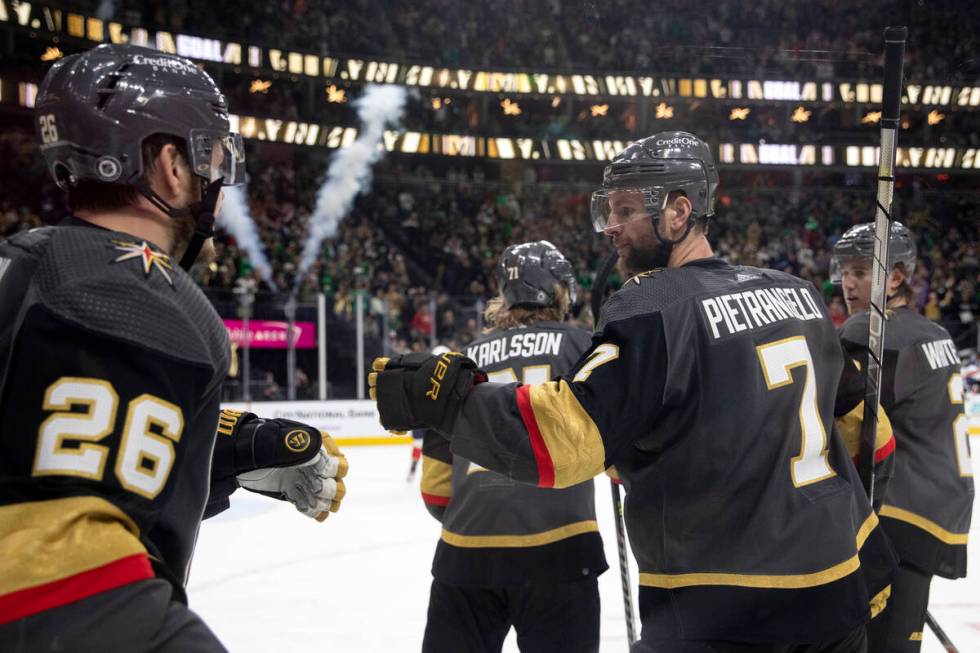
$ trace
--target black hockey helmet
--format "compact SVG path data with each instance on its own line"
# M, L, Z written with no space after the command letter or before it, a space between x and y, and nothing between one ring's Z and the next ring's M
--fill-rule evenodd
M591 215L596 232L601 232L607 227L610 213L609 194L616 191L631 190L641 194L650 217L656 222L670 193L677 190L683 191L692 204L692 218L713 216L715 195L719 182L719 176L708 145L694 134L681 131L659 133L631 143L607 165L604 171L602 187L592 194Z
M845 232L833 247L830 266L830 278L833 283L841 283L843 264L848 261L858 259L870 260L873 256L875 237L875 223L871 222L853 226ZM910 278L914 272L917 258L917 250L914 238L909 229L899 222L891 222L891 227L889 237L887 270L891 270L900 262L904 267L906 278Z
M102 44L85 52L65 57L51 67L41 85L34 113L43 156L56 183L64 189L85 180L134 186L151 202L172 217L192 215L198 223L198 231L210 233L220 185L235 185L245 181L244 151L241 136L231 131L226 100L210 76L190 61L182 57L132 45ZM191 207L176 210L151 190L143 174L142 147L145 139L156 134L168 134L185 140L191 171L201 179L202 201ZM201 225L203 214L211 214L211 225Z
M564 284L568 289L570 304L575 304L577 299L577 285L572 265L552 243L543 240L512 245L505 250L499 261L497 268L498 285L508 308L517 307L551 307L556 305L556 295L554 287L556 283Z

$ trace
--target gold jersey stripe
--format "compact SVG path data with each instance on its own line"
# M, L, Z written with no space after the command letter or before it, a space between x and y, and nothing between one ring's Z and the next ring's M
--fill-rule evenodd
M934 522L913 512L886 504L880 508L880 515L911 524L927 532L934 537L947 544L956 545L966 545L968 541L968 534L953 533L943 528Z
M452 495L451 484L452 466L429 456L422 455L422 476L420 486L422 494L436 495L447 497Z
M565 380L529 386L530 400L534 416L554 467L554 488L563 488L572 486L590 479L604 471L604 445L597 427L580 403Z
M766 575L704 572L677 574L658 574L641 572L639 576L639 584L643 586L671 589L694 586L708 585L731 586L772 589L797 589L817 586L836 581L856 571L860 566L859 556L856 552L851 558L821 571L803 574ZM856 547L858 552L878 522L876 515L871 513L856 533Z
M0 595L58 580L100 567L129 556L147 553L138 537L139 529L130 517L105 499L89 496L20 503L0 507Z
M521 535L462 535L443 529L442 534L442 540L451 545L463 548L512 548L541 546L582 534L592 532L598 532L598 525L596 520L587 520L570 524L544 532Z

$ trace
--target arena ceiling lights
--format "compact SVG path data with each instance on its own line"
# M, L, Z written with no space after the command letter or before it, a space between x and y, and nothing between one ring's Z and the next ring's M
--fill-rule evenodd
M93 42L133 43L199 60L261 73L276 72L298 77L319 78L329 82L385 83L469 92L546 95L551 96L681 98L771 102L867 104L881 103L881 83L668 77L633 75L558 74L539 72L502 72L446 68L386 61L348 58L344 59L170 32L148 30L54 8L40 3L0 0L0 22L30 30L34 34L53 39L66 36ZM980 107L980 86L906 84L902 103L913 105L973 108Z

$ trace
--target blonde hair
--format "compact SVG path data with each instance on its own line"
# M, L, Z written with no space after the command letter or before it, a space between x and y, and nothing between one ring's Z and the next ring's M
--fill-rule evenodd
M490 300L484 312L484 318L487 325L483 330L483 334L487 334L497 329L507 329L530 324L540 321L552 321L559 322L563 321L570 310L570 299L568 291L564 284L554 283L555 301L554 305L547 307L507 307L504 297L500 295Z

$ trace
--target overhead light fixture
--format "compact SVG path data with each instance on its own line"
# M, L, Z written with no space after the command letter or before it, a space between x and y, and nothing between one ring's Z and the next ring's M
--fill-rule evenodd
M791 118L793 122L800 123L804 123L808 121L813 111L808 111L802 106L798 106L793 113Z
M331 84L326 89L327 101L331 103L337 103L341 104L347 102L346 93L345 89L340 89Z
M518 103L514 102L509 99L504 99L500 104L503 110L504 115L521 115L522 111Z
M58 60L64 56L64 53L57 47L47 47L44 53L40 56L40 60L45 62Z
M605 116L608 114L609 104L595 104L590 107L591 115L593 117Z
M747 107L740 108L736 107L731 110L730 114L729 119L733 121L736 120L745 120L750 113L751 109Z
M254 79L251 83L248 91L252 94L260 93L264 94L268 92L271 87L271 81L259 79Z

